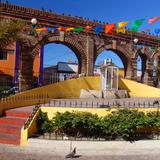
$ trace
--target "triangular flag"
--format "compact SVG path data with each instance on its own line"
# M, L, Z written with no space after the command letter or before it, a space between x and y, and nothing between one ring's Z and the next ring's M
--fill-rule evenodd
M88 31L90 31L92 28L92 26L87 26L84 28Z
M82 27L78 27L80 28L76 28L72 31L79 33L83 30L85 29Z
M48 28L46 27L42 27L44 28L39 28L35 29L37 33L38 31L38 33L48 31Z
M105 33L108 34L112 34L114 31L114 29L116 25L114 22L113 24L109 24L105 25Z
M66 29L63 27L58 27L58 29L57 27L58 31L64 31Z
M126 26L129 22L127 21L123 21L125 22L119 22L118 24L118 28L121 28Z
M126 22L120 22L119 21L118 26L116 30L117 33L125 33L126 30L122 27L125 27L128 23L128 21L124 21Z
M96 34L100 34L103 30L103 27L100 25L96 25L98 26L95 26L94 30Z
M142 23L146 20L144 19L139 19L135 20L132 24L131 31L133 32L137 32L139 27L141 27L139 26L143 24Z
M156 16L158 17L154 17L148 20L149 25L150 24L154 24L153 23L160 19L160 16Z
M126 31L126 29L124 28L117 28L116 31L118 33L125 33Z
M160 34L160 28L158 28L154 30L155 34Z
M76 28L70 27L65 29L67 31L72 31Z

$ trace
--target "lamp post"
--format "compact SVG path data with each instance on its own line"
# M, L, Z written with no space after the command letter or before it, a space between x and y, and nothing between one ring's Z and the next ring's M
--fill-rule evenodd
M134 44L137 44L139 40L136 38L133 40Z
M139 40L136 38L135 38L132 43L131 46L131 51L135 52L134 51L137 49L137 44Z
M36 31L35 32L35 28L37 24L37 19L36 18L32 18L31 20L32 28L30 32L30 35L35 35Z

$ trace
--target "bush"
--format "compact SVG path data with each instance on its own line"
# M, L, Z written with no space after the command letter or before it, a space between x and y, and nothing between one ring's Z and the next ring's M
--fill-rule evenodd
M48 119L47 113L45 112L40 111L39 115L37 119L37 126L40 134L41 133L47 133L45 132L49 133L53 132L54 128L53 123L52 121Z
M125 139L130 140L134 139L134 131L137 129L142 127L146 125L145 119L146 121L145 114L143 112L139 112L135 110L121 109L123 110L120 110L113 112L110 114L104 117L102 121L104 133L108 136L114 139L115 138L118 136L122 136Z
M147 113L147 117L148 125L152 126L153 127L160 128L160 115L159 111L155 112L151 112Z
M127 140L135 140L136 138L136 133L140 133L149 131L149 134L152 134L154 130L149 130L150 128L157 129L155 130L159 132L160 124L160 116L159 112L151 112L146 115L142 112L138 112L137 110L122 109L113 112L109 114L104 117L100 117L99 118L97 114L92 114L88 112L71 112L65 111L67 112L61 113L57 112L51 121L48 118L47 113L40 112L37 122L38 127L40 133L44 133L46 132L50 133L54 131L61 134L65 133L66 134L70 136L74 136L97 137L102 137L108 139L114 139L120 136Z
M101 130L101 121L98 115L89 113L90 112L68 112L68 111L64 113L56 113L55 117L53 119L55 129L67 134L75 135L90 136L94 134L97 135Z

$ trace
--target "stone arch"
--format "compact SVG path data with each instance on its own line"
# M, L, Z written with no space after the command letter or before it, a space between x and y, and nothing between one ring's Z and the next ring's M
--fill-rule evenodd
M122 62L124 66L125 76L126 77L131 78L132 64L131 57L129 53L125 48L126 47L124 47L120 45L116 45L115 49L113 46L113 44L108 44L110 45L104 45L97 50L97 55L95 57L94 62L95 64L95 61L99 54L105 50L109 50L114 52L118 55Z
M72 50L76 56L79 62L79 71L77 72L81 73L84 72L87 59L85 52L85 51L82 45L78 43L76 39L72 39L68 37L61 38L63 37L60 36L50 36L46 39L44 40L46 41L43 41L42 45L47 45L45 44L53 43L62 44L66 46Z
M144 77L146 70L148 58L147 55L140 52L136 55L136 60L138 60L138 55L141 59L141 73L140 82L143 82L144 81ZM137 63L137 65L138 65L138 64Z
M145 48L139 49L138 48L133 57L136 59L137 59L137 58L141 53L141 55L145 55L147 59L151 59L151 54L150 56L149 49L147 47L143 47Z

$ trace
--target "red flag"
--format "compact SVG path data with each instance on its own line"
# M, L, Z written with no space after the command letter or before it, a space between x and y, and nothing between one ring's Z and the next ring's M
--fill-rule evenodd
M87 26L84 28L88 31L89 31L93 28L91 26Z
M65 28L63 27L58 27L58 29L57 27L58 31L65 31Z
M152 24L156 21L160 19L160 16L156 16L158 17L154 17L148 20L148 23L151 24Z
M114 31L114 29L116 25L114 22L113 24L109 24L105 25L105 33L108 34L112 34Z

